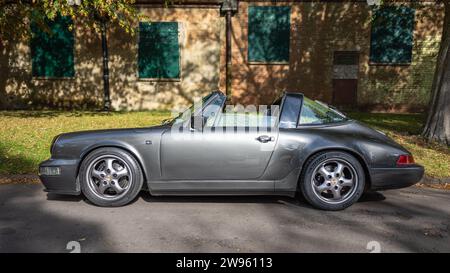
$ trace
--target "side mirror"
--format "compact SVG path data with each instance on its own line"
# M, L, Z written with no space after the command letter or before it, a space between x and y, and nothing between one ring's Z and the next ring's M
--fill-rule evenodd
M206 123L207 119L207 117L201 116L192 116L191 119L190 127L195 130L199 131L203 131L203 128Z

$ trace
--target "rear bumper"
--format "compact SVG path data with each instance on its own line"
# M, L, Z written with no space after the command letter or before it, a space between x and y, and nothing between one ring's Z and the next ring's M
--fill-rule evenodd
M39 168L44 167L59 167L61 171L60 175L44 175L40 173L39 177L45 188L45 191L55 193L62 194L79 195L81 191L80 186L77 180L78 161L76 160L50 159L40 163Z
M424 168L419 165L412 165L414 166L391 168L372 168L370 173L371 173L371 190L377 190L396 189L401 188L408 187L415 184L421 180L424 174Z

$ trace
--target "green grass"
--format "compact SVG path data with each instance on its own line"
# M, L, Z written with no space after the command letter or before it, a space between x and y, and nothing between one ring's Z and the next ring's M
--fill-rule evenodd
M450 147L434 143L429 143L423 139L420 135L425 118L423 114L400 114L378 113L348 113L353 118L359 120L374 128L384 132L389 136L409 150L413 155L416 162L424 166L427 175L434 178L450 178Z
M171 116L169 111L121 112L108 113L98 112L70 112L48 111L0 111L0 174L32 174L37 172L37 164L50 156L49 146L53 137L58 134L72 131L111 128L145 127L161 123L162 120ZM350 116L386 133L413 153L417 162L425 166L427 175L436 178L445 178L450 177L450 147L426 142L419 136L424 119L424 115L412 114L394 114L350 113Z
M69 112L47 111L0 111L0 174L30 174L37 173L37 169L38 163L50 157L49 147L53 137L61 133L74 131L110 128L145 127L161 123L163 119L170 117L170 111L124 112L116 112L112 113L100 112Z

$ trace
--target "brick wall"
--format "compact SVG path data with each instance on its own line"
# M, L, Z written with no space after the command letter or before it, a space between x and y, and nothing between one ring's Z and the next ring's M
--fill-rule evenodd
M347 1L343 3L310 1L290 3L260 1L256 3L251 0L239 3L239 12L233 18L233 101L241 103L270 103L276 95L284 90L299 91L311 97L332 103L333 51L347 50L360 52L358 80L358 107L369 110L408 111L422 110L428 103L442 28L443 14L443 6L433 3L412 4L416 10L416 21L414 31L413 57L411 65L369 65L371 18L371 10L365 2ZM274 64L248 64L247 59L247 10L249 5L291 5L291 50L289 64L284 65Z
M137 58L138 35L132 36L117 28L110 29L107 35L108 38L111 100L113 108L133 110L146 109L170 109L176 106L182 107L188 105L195 98L200 98L211 91L219 89L220 63L220 50L222 46L224 34L224 22L219 13L219 6L165 8L160 5L140 7L141 13L154 21L179 22L180 60L180 80L156 80L140 79L138 75ZM32 77L31 70L31 58L28 40L17 41L8 45L9 49L4 49L0 57L1 70L0 95L5 100L3 108L99 108L103 102L102 55L100 34L83 28L78 25L75 31L74 57L75 65L75 77L67 79L45 79Z
M263 104L269 103L283 90L304 92L307 96L328 102L332 100L333 51L344 50L359 51L357 107L368 110L399 111L421 111L427 104L431 88L442 28L443 6L432 2L413 4L416 12L412 63L408 65L369 65L371 10L365 1L326 2L322 1L296 1L284 2L262 1L240 1L238 13L232 18L232 95L234 102L246 104L254 103ZM137 77L137 36L133 37L118 30L112 30L108 33L110 57L111 98L113 107L117 109L157 109L188 105L193 99L218 88L225 91L225 18L220 16L219 6L181 6L166 8L156 5L145 5L140 7L142 12L154 21L175 21L180 22L181 76L179 81L154 81L142 80ZM4 45L0 57L0 94L4 107L13 108L39 107L60 108L96 107L102 104L103 93L101 47L100 35L77 26L75 34L75 77L71 79L37 79L31 77L31 59L27 40ZM291 5L290 59L288 64L250 64L247 60L247 10L249 5Z

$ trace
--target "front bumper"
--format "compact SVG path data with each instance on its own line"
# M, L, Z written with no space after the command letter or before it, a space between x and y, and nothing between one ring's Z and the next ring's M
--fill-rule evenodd
M44 167L60 167L60 175L45 175L40 173L39 177L45 188L45 191L55 193L62 194L79 195L81 191L79 183L77 180L78 162L77 160L54 159L50 159L40 163L39 168Z
M424 174L424 167L419 165L414 165L406 167L386 168L372 168L370 172L371 174L371 190L379 190L396 189L401 188L408 187L415 184L421 180Z

